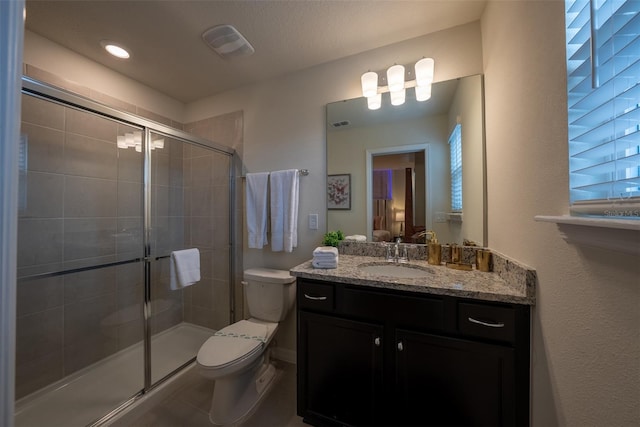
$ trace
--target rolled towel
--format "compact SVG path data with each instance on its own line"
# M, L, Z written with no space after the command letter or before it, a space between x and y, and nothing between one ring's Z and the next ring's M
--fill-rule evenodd
M366 242L366 236L362 235L349 235L351 236L347 236L343 239L346 241L365 242Z
M320 246L322 247L317 247L313 252L313 256L320 255L333 255L337 256L338 254L338 250L336 247L328 246Z

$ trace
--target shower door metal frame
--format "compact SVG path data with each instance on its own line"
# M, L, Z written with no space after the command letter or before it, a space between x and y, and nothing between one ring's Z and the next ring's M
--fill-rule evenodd
M235 279L235 242L236 222L234 213L236 201L235 193L236 151L233 149L151 120L101 104L88 98L49 85L23 75L22 80L22 93L83 110L130 125L142 128L145 132L141 147L144 153L143 168L143 257L96 266L35 275L40 278L136 262L143 262L144 268L143 335L144 357L144 385L142 389L117 407L94 422L90 426L98 426L109 420L121 411L128 407L145 394L159 386L178 372L195 361L195 356L191 359L154 383L151 382L151 263L159 259L152 259L150 239L151 223L151 147L149 143L151 132L165 135L202 148L218 152L229 156L229 252L229 295L230 323L235 322L235 294L234 289Z

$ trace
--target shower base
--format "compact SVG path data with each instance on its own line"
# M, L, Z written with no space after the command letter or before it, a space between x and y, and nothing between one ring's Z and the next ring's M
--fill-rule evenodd
M108 413L141 390L144 382L143 355L143 344L140 342L44 389L23 398L16 403L15 427L52 426L79 427L88 425ZM194 357L201 345L216 331L188 323L182 323L152 337L151 344L152 364L152 382L158 381Z

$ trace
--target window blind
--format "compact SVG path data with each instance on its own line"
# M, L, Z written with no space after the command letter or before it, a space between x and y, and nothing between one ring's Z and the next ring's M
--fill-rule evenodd
M450 153L451 192L451 206L452 212L461 212L463 207L462 204L462 148L461 125L457 124L449 137Z
M567 75L568 97L570 198L572 213L596 215L623 216L640 216L636 206L640 207L640 16L640 0L566 0ZM614 205L622 208L611 210Z

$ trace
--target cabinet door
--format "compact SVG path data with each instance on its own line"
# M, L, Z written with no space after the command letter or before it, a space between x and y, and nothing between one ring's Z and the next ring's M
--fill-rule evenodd
M357 425L372 425L376 423L380 409L378 400L382 386L382 327L374 324L353 321L301 311L298 318L299 325L298 346L298 413L311 422L334 421L338 424Z
M514 403L515 381L514 372L514 350L509 347L418 333L402 330L396 330L396 390L399 425L476 426L498 426L515 425Z

